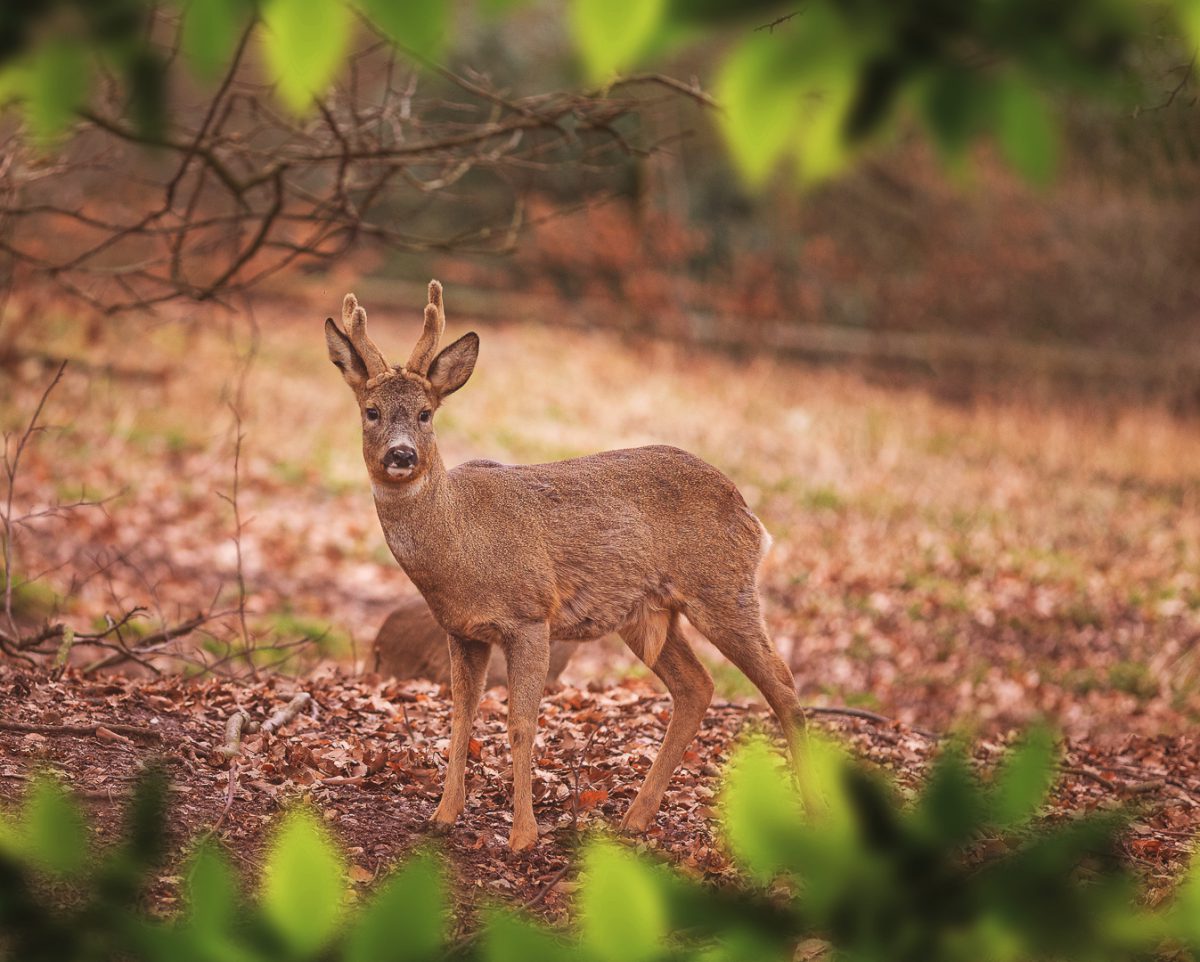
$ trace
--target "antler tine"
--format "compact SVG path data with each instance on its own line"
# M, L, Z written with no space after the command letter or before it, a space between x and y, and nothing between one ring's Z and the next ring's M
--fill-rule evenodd
M439 341L445 326L445 317L442 285L436 280L430 280L428 292L429 302L425 308L423 330L405 366L408 370L425 375L435 356Z
M354 293L347 293L343 303L343 321L350 340L362 359L367 369L368 377L373 377L390 369L381 351L367 335L366 327L367 319L365 309L359 305Z

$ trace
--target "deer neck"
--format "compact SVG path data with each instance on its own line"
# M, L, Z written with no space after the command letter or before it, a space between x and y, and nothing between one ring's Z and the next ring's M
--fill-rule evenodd
M414 581L416 572L435 561L427 556L443 542L451 515L449 479L440 455L435 448L428 460L428 466L418 479L403 485L371 484L378 516L388 545L397 560Z

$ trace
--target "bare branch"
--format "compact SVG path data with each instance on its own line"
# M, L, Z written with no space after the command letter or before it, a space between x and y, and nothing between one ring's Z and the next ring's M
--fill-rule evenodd
M202 95L177 93L168 130L149 136L121 120L117 106L100 103L83 113L76 134L51 165L16 137L9 138L0 160L0 246L13 280L48 279L70 297L106 314L150 308L180 299L223 303L289 267L328 263L366 244L413 251L445 250L508 251L514 237L508 211L519 207L520 183L531 172L570 164L589 174L645 155L661 145L642 142L621 119L658 103L638 90L653 86L711 109L717 105L696 83L660 74L632 75L595 90L515 96L482 78L424 62L425 72L399 69L393 46L370 35L349 57L348 77L318 104L316 117L297 119L274 111L244 54L254 22L247 24L228 69L215 90ZM512 202L485 223L465 232L452 188L475 170L498 175L497 185L512 192ZM442 222L456 225L443 236L422 236L393 226L433 212L430 201L448 210ZM178 36L163 45L173 52Z
M50 395L64 374L67 364L64 359L43 392L26 427L18 439L13 454L9 454L9 436L5 436L3 463L5 472L6 488L4 512L0 522L2 526L4 573L4 614L8 629L5 636L0 636L0 647L8 648L9 642L19 636L13 609L13 591L14 537L13 504L16 480L21 458L30 439L38 430L38 421Z

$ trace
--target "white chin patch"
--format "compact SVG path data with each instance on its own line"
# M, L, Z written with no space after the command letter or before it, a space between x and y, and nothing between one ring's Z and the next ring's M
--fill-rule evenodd
M411 476L414 472L413 467L402 467L394 465L387 466L386 472L390 478L398 480L405 479Z

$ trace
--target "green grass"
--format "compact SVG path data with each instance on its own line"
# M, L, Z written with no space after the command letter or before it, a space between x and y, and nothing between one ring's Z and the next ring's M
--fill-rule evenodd
M713 660L703 659L713 678L715 697L727 700L734 700L758 695L758 691L750 680L737 668L725 660Z
M839 512L845 508L846 504L845 500L834 488L827 486L819 486L806 490L802 496L802 503L808 510L822 510Z
M269 615L261 622L261 628L267 632L270 640L283 644L300 640L311 642L317 654L322 656L335 657L347 654L351 649L350 639L345 633L327 622L301 615L286 609Z
M1109 685L1115 689L1132 695L1140 701L1147 700L1157 695L1159 690L1158 684L1151 675L1147 666L1141 662L1125 660L1115 664L1109 669L1108 676Z
M42 621L49 618L59 610L63 601L62 597L43 581L23 581L17 571L12 594L12 607L14 617L21 621ZM0 608L2 608L2 587L4 583L4 572L0 568Z
M1101 678L1093 668L1077 668L1066 671L1062 676L1060 682L1064 688L1080 696L1086 695L1103 687Z

